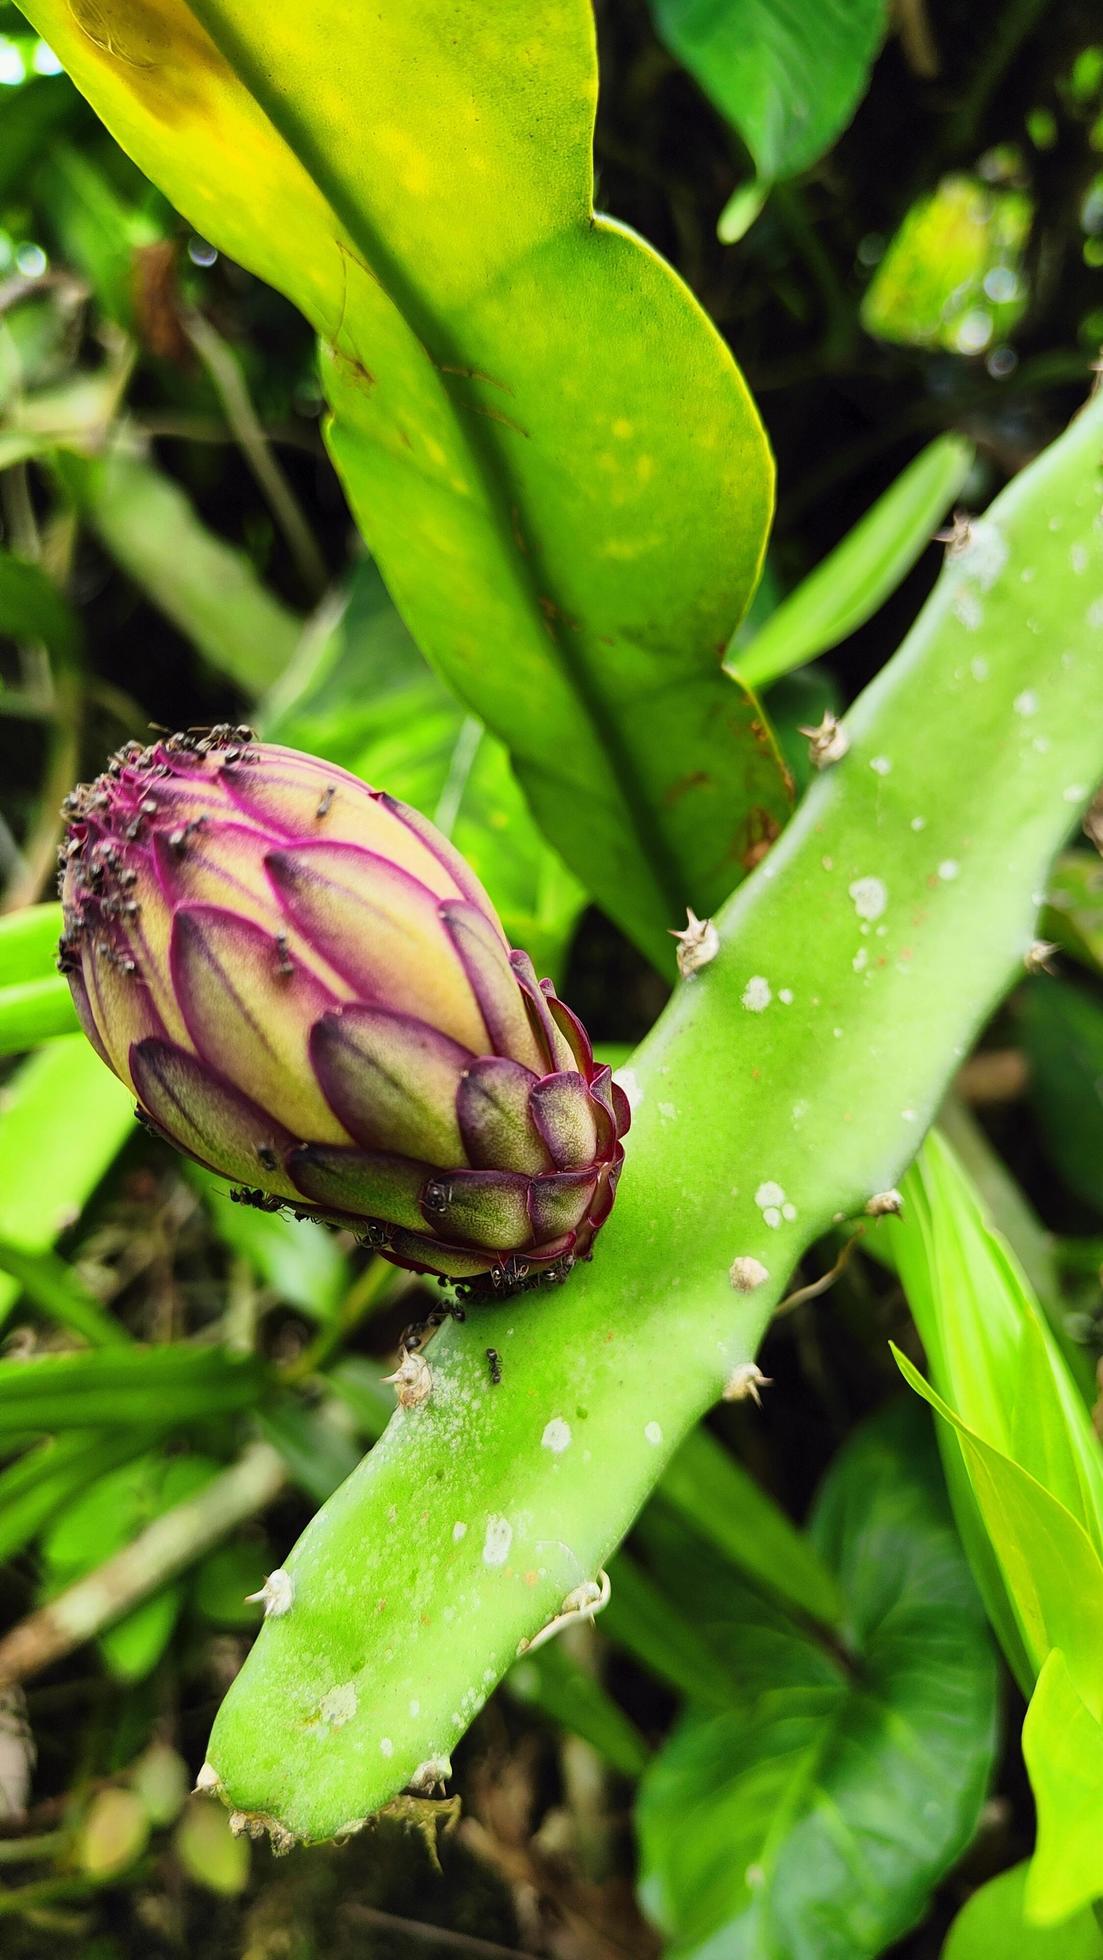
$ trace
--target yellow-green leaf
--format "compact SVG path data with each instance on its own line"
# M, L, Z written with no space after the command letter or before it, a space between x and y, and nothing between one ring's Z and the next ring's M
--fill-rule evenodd
M954 1920L941 1954L941 1960L994 1960L995 1955L1015 1953L1015 1960L1103 1960L1103 1930L1087 1908L1055 1927L1038 1928L1024 1917L1024 1895L1029 1867L1025 1861L991 1879L972 1895Z
M670 961L667 933L689 902L702 914L718 904L783 818L786 799L776 753L751 698L721 672L720 655L756 580L769 517L772 471L761 427L730 354L676 275L633 234L592 212L591 140L597 83L589 0L548 0L536 19L523 0L459 18L448 0L386 10L272 0L27 0L26 10L125 148L205 236L294 299L321 334L332 452L362 527L414 637L460 695L506 743L539 822L591 891L657 960Z
M1023 1747L1037 1810L1037 1845L1028 1876L1025 1895L1025 1917L1041 1925L1054 1925L1103 1894L1100 1848L1103 1843L1103 1726L1082 1700L1061 1649L1053 1649L1041 1673L1023 1727Z
M1092 1711L1103 1713L1103 1563L1080 1522L1028 1472L969 1428L921 1377L911 1363L896 1348L892 1349L905 1380L956 1431L977 1503L1006 1583L1018 1628L1034 1671L1039 1675L1052 1648L1062 1647L1079 1692Z

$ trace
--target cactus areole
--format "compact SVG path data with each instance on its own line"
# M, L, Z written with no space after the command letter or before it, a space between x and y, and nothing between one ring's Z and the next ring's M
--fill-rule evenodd
M400 1266L505 1288L585 1257L613 1202L630 1111L608 1068L596 1066L586 1031L522 952L511 950L486 892L453 846L419 813L318 758L254 740L251 730L222 728L124 747L95 782L71 793L60 880L65 926L59 957L86 1033L105 1062L136 1094L139 1115L179 1150L238 1184L246 1200L346 1225Z

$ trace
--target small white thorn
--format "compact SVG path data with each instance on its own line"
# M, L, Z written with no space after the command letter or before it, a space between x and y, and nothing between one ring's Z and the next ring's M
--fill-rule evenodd
M757 1289L769 1279L769 1271L755 1256L743 1255L734 1259L729 1270L729 1276L732 1287L739 1293L749 1293Z
M432 1377L428 1362L420 1352L402 1350L399 1366L392 1375L382 1378L384 1382L395 1386L398 1405L405 1409L417 1408L429 1398L432 1388Z
M873 1195L866 1201L865 1212L873 1218L902 1214L903 1200L899 1191L893 1188Z
M809 758L814 768L822 770L841 761L849 751L850 745L849 738L836 716L829 710L825 710L821 723L817 726L798 726L798 732L809 739Z
M947 556L951 558L959 556L967 549L971 541L973 529L972 520L963 512L955 510L951 525L934 534L933 541L944 543L947 548Z
M564 1597L558 1612L531 1639L522 1638L516 1650L518 1656L533 1652L558 1634L567 1626L585 1619L591 1620L608 1605L611 1597L611 1582L608 1574L603 1568L595 1580L583 1581Z
M429 1758L417 1766L410 1778L407 1787L414 1795L429 1796L442 1791L453 1772L450 1758L446 1754Z
M679 942L676 955L679 973L683 979L689 980L702 968L715 958L719 950L719 935L711 919L700 920L691 908L687 906L687 926L683 929L668 929L671 935Z
M334 1843L340 1846L363 1830L369 1820L364 1817L347 1820L334 1833Z
M723 1390L724 1401L753 1400L757 1407L762 1407L760 1389L773 1385L772 1378L767 1378L754 1362L749 1361L739 1365L734 1369Z
M1032 942L1024 954L1024 966L1027 973L1033 975L1044 973L1051 974L1055 971L1051 962L1061 949L1058 944L1039 939Z
M221 1780L213 1765L209 1762L204 1762L197 1775L194 1787L193 1794L214 1792L221 1788Z
M292 1578L283 1568L278 1568L267 1576L261 1589L250 1595L245 1596L245 1603L263 1603L265 1617L281 1617L289 1611L292 1604L294 1591Z

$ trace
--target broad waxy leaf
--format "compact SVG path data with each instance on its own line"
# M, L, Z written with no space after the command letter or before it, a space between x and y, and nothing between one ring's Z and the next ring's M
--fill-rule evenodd
M847 714L850 754L816 781L783 838L719 917L717 958L675 997L626 1071L634 1112L624 1177L595 1257L562 1287L479 1310L479 1325L443 1329L432 1344L432 1395L420 1407L395 1413L384 1436L283 1561L296 1586L293 1611L266 1622L220 1713L207 1753L230 1803L313 1840L384 1803L426 1759L450 1751L518 1650L609 1557L687 1431L718 1396L728 1372L749 1360L800 1253L832 1224L899 1181L962 1053L1022 965L1049 865L1103 772L1103 680L1092 618L1103 594L1103 537L1097 529L1103 398L997 500L973 540L985 550L953 556L899 654ZM749 1294L735 1293L728 1273L735 1255L762 1263L768 1277ZM389 1605L371 1624L341 1607L349 1588ZM338 1727L325 1721L332 1689L354 1713ZM502 1387L487 1381L485 1345L503 1357ZM1039 713L1025 721L1014 704L1031 688Z
M649 1671L681 1693L710 1706L726 1706L732 1689L723 1663L699 1630L697 1594L678 1600L661 1591L647 1571L632 1557L622 1550L614 1561L610 1573L612 1594L601 1620L602 1635L629 1653Z
M319 331L333 417L328 440L358 519L413 636L458 694L507 745L540 825L601 902L663 966L672 964L666 932L690 902L703 916L723 898L783 819L786 797L776 755L753 702L721 672L720 656L756 579L769 516L772 472L759 422L728 351L671 270L631 233L592 212L591 138L597 82L588 0L551 0L534 31L526 0L508 0L458 34L449 2L352 10L335 0L257 8L248 0L28 0L26 10L122 144L206 238L291 296Z
M869 71L885 29L885 0L848 0L844 6L824 5L821 0L651 0L658 31L673 54L684 63L719 110L737 128L753 157L759 178L768 181L793 176L815 162L844 129L866 87Z
M973 1834L995 1745L995 1670L981 1610L942 1498L930 1434L898 1407L857 1433L831 1467L809 1524L813 1540L834 1566L846 1599L849 1666L712 1564L681 1528L659 1548L659 1571L668 1573L676 1598L691 1586L702 1631L729 1657L737 1689L727 1713L692 1707L643 1778L638 1811L644 1904L670 1937L670 1960L857 1960L878 1954L921 1915L932 1886Z

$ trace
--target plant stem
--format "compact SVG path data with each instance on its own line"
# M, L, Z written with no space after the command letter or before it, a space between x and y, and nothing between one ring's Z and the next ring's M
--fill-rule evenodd
M360 1322L387 1298L388 1294L401 1284L400 1276L394 1267L376 1256L368 1263L349 1288L333 1321L321 1329L315 1338L282 1373L281 1380L287 1386L306 1380L323 1369Z
M256 413L238 361L231 348L200 313L193 314L187 324L188 337L207 370L224 409L228 423L283 535L308 593L315 601L321 597L329 581L322 553Z

